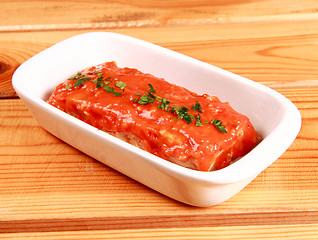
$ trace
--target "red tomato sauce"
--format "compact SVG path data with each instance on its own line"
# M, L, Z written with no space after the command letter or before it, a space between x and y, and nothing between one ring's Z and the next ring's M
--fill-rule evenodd
M237 112L227 103L220 102L217 97L213 97L206 94L199 95L179 86L167 82L163 79L129 68L118 68L115 62L108 62L82 70L74 79L67 80L58 86L49 99L48 103L67 113L68 113L97 128L112 134L122 133L137 138L139 147L157 156L184 166L201 171L217 170L228 166L232 160L246 154L256 145L258 138L255 130L248 118ZM174 107L187 107L187 113L192 116L190 123L179 117L176 111L170 111ZM139 101L140 97L150 94L157 96L153 103L142 105ZM221 132L211 120L219 120L227 132ZM167 110L158 108L163 98L169 101ZM107 83L107 90L97 85L99 76L104 87ZM193 109L197 101L200 105L200 111ZM202 126L195 125L199 114ZM150 85L154 88L155 93L150 92ZM114 95L111 90L119 94Z

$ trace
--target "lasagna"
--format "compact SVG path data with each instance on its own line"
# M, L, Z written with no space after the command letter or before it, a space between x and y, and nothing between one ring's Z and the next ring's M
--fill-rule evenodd
M221 102L217 97L205 94L199 95L182 87L170 83L161 78L140 71L132 68L119 68L115 62L107 62L80 71L76 75L57 86L47 102L57 108L95 127L159 157L184 167L200 171L211 171L221 169L229 165L231 161L245 155L256 145L258 138L256 131L247 117L237 112L226 102Z

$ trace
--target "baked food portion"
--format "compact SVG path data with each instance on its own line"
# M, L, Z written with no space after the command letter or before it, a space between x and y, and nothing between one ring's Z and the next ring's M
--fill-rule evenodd
M163 79L131 68L119 68L115 62L107 62L80 71L76 75L57 86L47 102L59 109L93 126L157 156L182 166L201 171L209 171L221 169L229 165L232 160L245 155L255 146L258 140L256 131L247 117L237 112L227 103L223 103L216 97L205 94L199 95L179 86L167 82Z

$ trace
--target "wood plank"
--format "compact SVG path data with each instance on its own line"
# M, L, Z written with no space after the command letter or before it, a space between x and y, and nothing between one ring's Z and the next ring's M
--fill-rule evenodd
M1 221L0 230L0 236L5 233L34 232L38 233L45 232L52 232L57 231L61 232L68 231L80 231L115 230L122 230L146 228L146 229L191 228L217 227L221 226L233 227L260 226L264 225L271 226L297 225L309 224L307 225L318 223L314 220L318 217L318 211L312 212L298 212L291 212L250 213L232 214L218 214L186 215L164 216L166 215L156 216L113 217L95 218L97 217L55 219L19 220L5 221Z
M140 1L136 0L132 1L125 0L101 1L41 1L21 1L17 0L11 1L7 1L1 0L0 7L2 11L2 16L0 24L0 30L17 31L35 29L39 30L56 28L63 29L85 28L93 29L97 27L120 28L147 26L180 25L195 25L217 23L240 22L256 22L273 21L278 22L284 20L317 19L318 5L316 0L285 0L277 1L273 0L261 1L240 0L208 1L210 0L193 1L195 0L159 1L152 0L146 1Z
M1 15L0 28L0 214L0 239L183 239L318 239L318 75L317 65L318 59L318 0L236 0L199 0L154 1L120 0L104 1L98 0L50 1L0 0ZM64 39L81 33L94 31L113 31L142 39L190 56L233 72L273 88L295 103L302 115L302 127L297 139L282 156L239 193L224 203L208 208L197 208L180 203L162 195L87 156L53 136L40 127L26 107L13 90L11 83L12 74L21 63L50 46Z
M300 239L305 240L316 240L318 233L318 224L299 224L295 225L278 225L274 226L270 225L254 226L237 226L233 227L223 226L219 226L196 228L198 227L188 228L176 228L154 229L145 229L113 230L79 231L64 231L58 232L54 231L41 233L16 233L2 234L0 235L3 240L8 239L13 240L22 238L25 240L41 238L51 240L67 239L71 240L74 239L78 240L83 239L155 239L191 240L214 239L222 240L225 239L233 239L234 235L236 240L261 239L279 240L283 239L290 240Z
M196 208L181 204L154 191L113 170L76 150L45 131L38 125L20 99L1 99L0 104L0 179L0 205L1 221L9 223L13 220L25 225L27 220L35 220L34 224L40 224L40 219L47 219L46 224L54 224L54 219L77 218L79 222L89 216L89 223L93 225L95 217L106 220L110 217L128 217L126 221L133 220L129 217L140 216L199 216L207 213L212 220L218 213L224 217L222 221L228 219L228 214L241 214L252 213L256 215L249 224L268 213L277 211L292 217L283 217L288 224L299 223L294 221L301 212L305 212L307 221L314 223L317 219L316 212L318 205L318 162L316 161L318 132L312 129L318 129L316 118L318 114L318 105L315 96L318 88L302 89L279 89L282 93L287 95L300 109L303 119L303 125L299 136L287 152L278 160L261 174L248 186L238 194L223 204L210 208ZM180 217L180 223L184 220Z
M318 54L316 43L318 39L318 21L301 21L299 22L291 22L252 24L248 23L240 24L239 28L234 24L225 24L212 26L184 27L173 27L168 29L164 27L139 29L118 29L114 31L148 41L212 64L269 86L302 87L318 85L318 72L317 68ZM12 74L19 65L32 56L52 45L64 39L87 31L58 31L18 33L0 33L0 97L7 97L16 96L11 84ZM110 29L98 29L105 32ZM258 31L260 27L262 31Z

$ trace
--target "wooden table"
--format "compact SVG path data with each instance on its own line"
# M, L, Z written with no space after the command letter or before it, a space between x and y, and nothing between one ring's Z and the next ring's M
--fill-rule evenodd
M56 1L0 1L1 16L0 29L0 239L163 239L318 239L318 61L318 0L275 0L173 1L79 1L70 2ZM214 207L200 208L184 205L160 194L113 170L67 145L41 128L15 93L11 84L12 74L21 63L46 48L70 36L90 31L111 31L143 39L223 68L275 89L294 102L301 112L303 123L298 137L289 149L276 162L257 177L252 183L231 199Z

